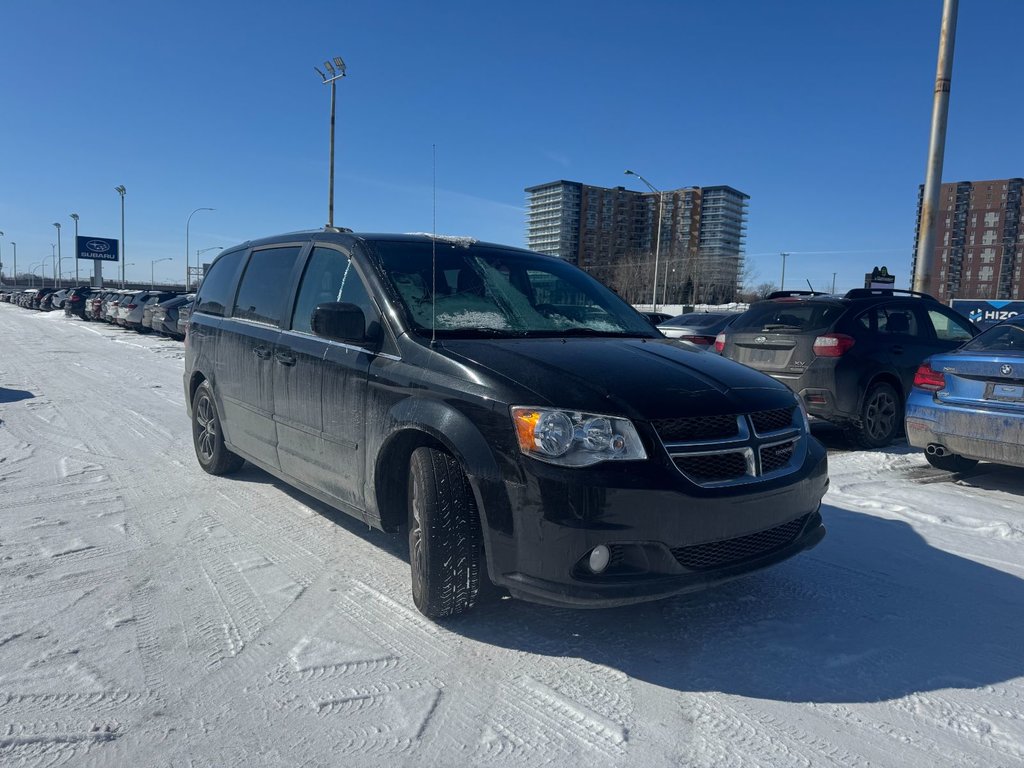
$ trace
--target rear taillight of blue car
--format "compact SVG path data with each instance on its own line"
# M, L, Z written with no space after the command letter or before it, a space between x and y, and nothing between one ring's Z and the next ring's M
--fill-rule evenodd
M926 362L920 365L916 372L914 377L913 386L928 391L936 392L946 387L944 374L931 368L930 364Z

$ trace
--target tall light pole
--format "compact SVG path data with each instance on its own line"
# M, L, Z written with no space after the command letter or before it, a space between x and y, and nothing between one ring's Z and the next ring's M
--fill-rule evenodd
M214 208L205 207L201 207L193 210L188 216L186 226L186 236L185 283L185 291L188 291L190 277L189 270L190 257L189 242L189 230L191 217L197 212L202 211L214 211Z
M114 189L120 195L121 203L121 236L120 249L121 271L121 287L124 288L125 282L125 271L126 251L124 242L125 224L125 201L126 189L124 185L117 185Z
M79 214L76 213L71 213L70 218L74 220L75 224L75 242L74 240L75 256L74 260L75 268L75 282L76 288L79 284L78 261L78 244L77 246Z
M784 252L780 253L780 255L782 258L782 272L781 279L780 290L784 291L785 271L786 263L786 259L789 254Z
M641 175L631 170L625 170L624 174L635 176L643 182L650 190L658 195L659 199L655 253L654 276L654 282L652 300L652 310L657 311L657 293L658 271L658 264L660 253L660 243L662 226L663 208L664 199L663 193L652 185Z
M0 284L2 284L2 252L0 252ZM4 237L4 232L0 230L0 238Z
M13 270L14 268L13 277L13 284L17 286L17 272L16 249L16 242L11 242L13 253Z
M346 75L346 66L341 57L333 57L333 62L329 59L323 63L329 74L326 74L314 66L315 71L321 76L323 83L331 85L330 136L329 171L329 206L328 227L333 227L334 197L335 136L336 81Z
M51 243L51 256L53 271L53 286L55 289L57 285L56 270L56 244Z
M62 266L61 245L61 224L58 222L54 222L53 225L56 228L58 237L57 248L57 255L59 267L57 271L58 280L60 285L58 287L62 286L62 276L63 270Z
M155 285L154 268L155 263L171 260L171 257L164 257L159 259L151 260L151 289L149 290L154 290Z

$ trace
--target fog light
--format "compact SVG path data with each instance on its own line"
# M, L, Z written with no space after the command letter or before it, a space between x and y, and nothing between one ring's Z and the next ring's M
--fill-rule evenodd
M608 566L610 559L610 552L608 547L604 545L599 545L591 551L588 562L588 566L593 573L598 574L602 573Z

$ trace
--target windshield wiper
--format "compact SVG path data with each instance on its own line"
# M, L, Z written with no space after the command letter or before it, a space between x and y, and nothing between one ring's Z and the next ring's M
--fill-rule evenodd
M763 326L763 331L774 331L786 329L798 331L802 330L801 326L789 324L767 324Z

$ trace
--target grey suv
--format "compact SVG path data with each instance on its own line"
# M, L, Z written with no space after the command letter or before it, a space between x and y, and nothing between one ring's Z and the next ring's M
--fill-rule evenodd
M825 533L818 507L828 485L826 452L810 434L797 398L786 387L748 368L666 339L642 315L584 272L557 258L468 239L407 235L360 235L334 229L267 238L228 249L215 260L199 290L187 328L184 384L198 462L212 475L235 471L245 460L377 528L408 531L414 604L428 617L458 614L475 604L481 583L488 579L521 598L563 606L613 606L698 590L775 563L815 545Z

